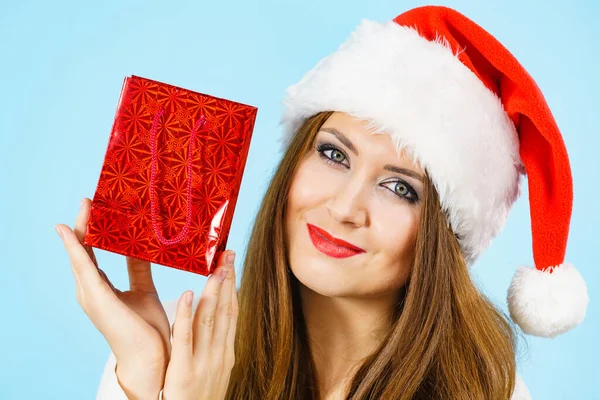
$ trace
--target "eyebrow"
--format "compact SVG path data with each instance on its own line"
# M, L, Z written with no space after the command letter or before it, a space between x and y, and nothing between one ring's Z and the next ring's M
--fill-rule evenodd
M342 133L335 128L331 127L325 127L320 129L333 135L351 151L357 155L358 157L358 152L357 150L350 140Z
M384 169L389 171L394 172L408 176L418 180L422 182L424 182L424 177L420 174L408 169L402 168L388 164L384 166Z
M320 129L333 135L350 150L358 156L358 151L349 139L341 132L335 128L331 127L325 127ZM384 170L394 172L408 176L418 180L424 183L424 177L420 174L411 170L399 167L389 164L384 165Z

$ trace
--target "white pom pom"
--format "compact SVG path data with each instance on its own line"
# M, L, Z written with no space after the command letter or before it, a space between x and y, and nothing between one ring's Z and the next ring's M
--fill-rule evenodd
M513 277L508 293L508 306L511 317L521 328L527 334L544 337L554 337L569 330L582 322L585 316L589 299L586 283L578 271L571 264L566 263L554 268L552 273L540 271L534 268L520 267Z

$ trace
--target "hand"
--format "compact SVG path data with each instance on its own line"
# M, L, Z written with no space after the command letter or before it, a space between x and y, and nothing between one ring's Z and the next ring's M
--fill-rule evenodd
M92 248L82 244L91 206L89 199L84 199L77 217L73 232L67 225L58 224L56 228L68 253L76 285L76 295L78 303L91 321L104 337L115 355L117 362L116 370L119 383L129 399L156 398L162 387L171 349L170 338L170 325L165 311L161 303L152 279L150 263L130 257L126 257L130 286L130 291L121 291L115 288L98 265Z
M237 292L235 283L234 254L231 250L221 254L215 272L209 277L193 316L192 307L193 292L187 291L179 298L173 329L172 354L167 369L163 394L163 400L217 400L225 398L232 369L235 361L234 344L238 312Z

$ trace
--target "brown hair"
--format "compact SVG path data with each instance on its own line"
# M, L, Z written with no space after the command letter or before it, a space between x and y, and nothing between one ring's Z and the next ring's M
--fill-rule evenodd
M509 321L474 285L456 239L441 209L437 193L428 177L425 184L421 219L417 234L415 260L403 296L394 313L392 327L377 350L363 362L348 386L346 399L509 399L515 384L515 362L516 336ZM284 216L292 178L299 163L312 147L316 133L333 112L325 112L308 119L292 139L271 181L257 216L247 250L239 292L240 307L235 347L236 362L232 372L226 399L294 400L319 399L318 385L307 337L298 289L298 282L288 267L285 245Z

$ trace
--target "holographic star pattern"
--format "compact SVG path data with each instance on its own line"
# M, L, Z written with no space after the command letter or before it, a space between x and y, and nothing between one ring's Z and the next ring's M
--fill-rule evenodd
M213 272L218 257L225 249L254 127L257 111L255 107L139 77L133 76L125 79L99 180L92 203L92 208L84 239L86 245L170 267L203 275ZM155 205L151 204L151 187L154 193ZM200 127L192 139L192 132L195 125ZM152 180L153 161L156 172Z

